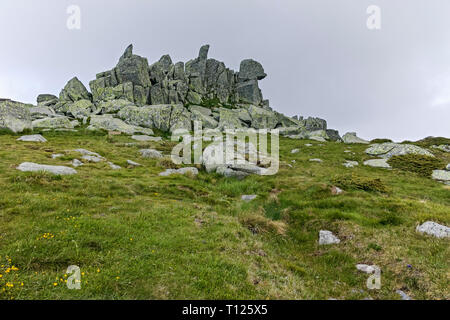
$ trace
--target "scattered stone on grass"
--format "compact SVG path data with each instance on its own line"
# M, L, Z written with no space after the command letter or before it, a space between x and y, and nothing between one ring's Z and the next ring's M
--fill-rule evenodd
M253 200L257 198L257 195L242 195L241 200L248 202Z
M335 236L331 231L325 230L320 230L319 235L319 245L325 245L336 244L340 243L340 239Z
M438 238L446 238L450 237L450 228L446 226L430 221L428 221L418 226L415 230L420 233L425 233L429 235L431 235Z
M75 174L78 172L72 168L63 166L58 166L44 165L28 162L24 162L17 167L17 170L19 170L23 172L39 172L41 171L50 173L58 175L70 175Z
M198 175L198 169L193 167L186 167L188 168L174 169L168 169L165 171L160 173L159 176L169 176L175 174L183 174L181 175L187 174Z
M47 142L47 141L42 135L38 134L34 135L26 135L21 137L17 139L17 141L30 142Z
M388 164L387 159L372 159L364 162L364 165L379 168L390 168L392 167Z

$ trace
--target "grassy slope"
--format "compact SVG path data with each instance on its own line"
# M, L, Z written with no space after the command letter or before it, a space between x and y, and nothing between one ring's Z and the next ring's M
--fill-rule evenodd
M240 181L202 172L196 177L184 176L159 177L164 162L139 158L139 146L127 147L120 143L132 141L128 136L85 135L74 133L44 133L49 142L44 144L16 142L17 135L0 134L0 298L33 299L302 299L359 299L369 297L376 299L398 299L395 289L402 289L416 299L449 299L449 241L416 234L415 227L426 219L450 225L450 187L413 174L360 166L351 170L342 166L343 159L362 161L369 158L363 153L367 146L326 143L323 147L312 141L280 139L282 167L277 175L268 177L253 176ZM114 171L105 163L83 165L75 176L57 177L39 173L20 173L14 167L25 161L66 166L77 154L69 153L62 158L52 160L50 154L83 147L101 154L125 169ZM379 178L390 190L386 193L371 192L347 188L345 195L333 196L330 191L334 178L352 174L362 178ZM382 268L382 290L369 291L365 285L368 275L357 272L356 263L376 264ZM83 273L81 290L68 290L64 283L66 267L77 264ZM342 241L340 245L317 246L319 229L332 230ZM171 143L141 143L169 153ZM257 200L246 204L239 199L242 194L258 194ZM127 158L144 165L137 168L125 168ZM437 153L440 158L450 163L449 154ZM324 163L310 163L309 158L322 158ZM290 154L292 148L301 148L300 154ZM14 264L19 270L6 272ZM292 169L286 165L295 159ZM313 143L314 147L305 147L305 143Z

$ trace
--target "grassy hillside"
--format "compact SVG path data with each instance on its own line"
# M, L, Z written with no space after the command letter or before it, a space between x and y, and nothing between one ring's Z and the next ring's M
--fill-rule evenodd
M367 146L284 139L280 138L281 168L277 176L252 176L240 181L201 171L198 176L157 176L171 165L170 161L140 158L139 149L150 146L169 154L172 142L139 143L129 147L130 137L80 133L46 132L47 143L17 142L17 135L0 134L0 299L350 299L400 299L394 290L401 289L415 299L449 299L449 240L417 234L414 228L427 219L450 226L450 188L427 177L398 169L389 170L364 167L361 162L369 158L364 152ZM124 169L114 171L105 163L85 163L74 176L56 176L40 173L22 173L14 168L22 162L29 161L43 164L66 165L80 154L69 152L55 160L50 155L76 148L83 148L99 153ZM376 264L382 269L381 290L367 290L366 285L367 274L356 271L356 263ZM68 265L78 265L82 272L82 290L69 290L65 284ZM321 229L332 230L341 240L340 245L318 246L318 234ZM360 161L358 168L344 168L344 159ZM443 162L450 163L450 154L432 150ZM257 199L248 203L241 200L243 194L258 194ZM127 168L126 159L138 161L143 167ZM331 193L331 186L340 186L345 192L339 196ZM323 163L309 162L310 158L321 158ZM299 148L301 153L291 154L293 148Z

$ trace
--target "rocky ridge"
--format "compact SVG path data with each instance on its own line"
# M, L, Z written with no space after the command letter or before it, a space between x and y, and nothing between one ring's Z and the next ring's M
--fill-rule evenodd
M245 128L266 129L280 129L280 134L297 139L309 138L320 141L330 140L342 141L337 130L328 129L326 121L318 118L288 117L273 110L270 106L269 100L264 99L258 83L267 76L261 63L249 58L242 61L238 72L230 69L222 62L208 57L209 45L205 45L200 48L198 57L187 62L173 62L169 55L165 55L153 64L149 64L147 59L133 53L133 46L129 45L113 69L96 74L96 78L89 83L90 92L77 77L72 78L61 91L58 97L51 94L40 94L37 98L37 106L30 105L5 99L0 100L0 128L6 128L15 132L21 132L27 129L43 128L71 130L83 123L90 124L89 129L98 129L119 131L129 134L139 133L152 134L151 128L171 133L177 129L193 130L193 121L200 121L204 128L221 130Z

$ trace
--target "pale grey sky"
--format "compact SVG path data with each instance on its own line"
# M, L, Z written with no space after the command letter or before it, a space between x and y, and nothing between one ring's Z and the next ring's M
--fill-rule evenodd
M270 99L272 108L288 115L318 116L328 120L329 127L338 129L342 134L348 131L356 131L364 138L387 137L397 140L422 138L430 135L450 137L450 0L182 0L1 0L0 5L0 97L33 103L40 92L57 94L70 78L77 76L87 86L97 73L113 68L127 45L133 42L136 54L148 57L150 64L168 52L174 61L186 61L197 56L199 47L207 42L211 45L210 56L225 62L228 67L238 70L240 61L247 58L254 58L262 63L268 75L261 83L264 97ZM366 10L370 4L381 7L381 30L368 30L366 26L367 15ZM81 30L70 30L65 26L68 16L66 12L68 5L78 5L81 10Z

